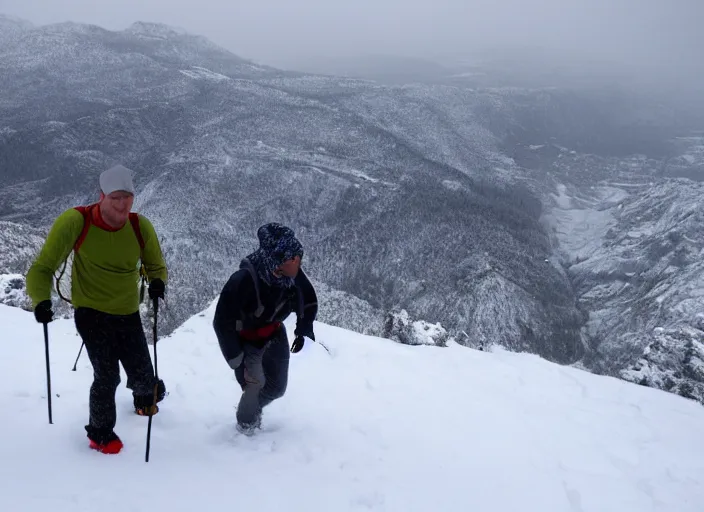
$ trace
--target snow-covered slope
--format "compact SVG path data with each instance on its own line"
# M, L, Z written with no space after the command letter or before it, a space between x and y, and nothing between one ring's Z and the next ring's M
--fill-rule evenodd
M590 349L582 363L594 370L704 401L704 224L704 183L689 178L662 176L663 170L657 161L641 157L617 161L573 154L564 165L578 172L560 177L567 182L556 184L548 215L563 254L565 267L572 280L581 306L588 314L584 335ZM603 177L591 185L579 185L581 169L600 168ZM681 158L697 153L695 144L681 149ZM664 172L677 176L678 170L671 166ZM690 167L693 178L697 169Z
M46 235L45 231L23 224L6 221L0 221L0 274L11 273L24 273L28 270L32 260L37 252L39 251Z
M0 350L0 406L6 413L0 426L0 509L14 512L149 511L236 510L341 511L442 511L641 512L653 510L699 512L704 501L704 436L704 409L694 401L645 387L553 364L528 354L474 351L451 343L446 348L403 345L317 323L316 335L331 351L313 342L291 357L290 381L286 396L266 409L262 431L252 438L236 435L233 410L240 393L232 374L223 361L211 328L212 307L191 319L158 344L159 370L170 392L154 421L149 464L144 462L147 419L131 414L131 398L123 385L118 390L118 433L126 444L121 455L108 456L89 451L83 428L92 373L84 351L75 373L70 370L81 341L68 319L50 324L53 425L48 424L42 329L27 312L0 305L0 323L5 334Z
M22 33L31 29L34 26L29 22L25 20L12 17L6 15L0 14L0 44L6 44L20 37Z

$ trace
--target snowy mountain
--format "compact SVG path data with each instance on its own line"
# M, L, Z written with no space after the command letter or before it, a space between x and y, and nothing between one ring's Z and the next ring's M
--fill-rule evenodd
M23 274L27 272L31 263L32 258L41 247L44 241L44 233L39 229L26 224L21 224L8 221L0 221L0 274L18 273Z
M704 409L695 402L664 392L550 363L534 355L470 350L451 342L445 347L412 347L319 323L315 326L318 343L308 343L299 354L292 354L289 386L283 398L266 408L261 431L249 438L234 431L235 409L241 391L223 360L211 327L213 305L158 341L158 369L170 393L153 419L149 463L144 463L147 420L132 413L131 393L122 385L118 388L118 433L126 446L119 455L101 455L89 449L84 430L92 372L85 351L71 372L80 342L70 319L49 324L53 425L48 425L43 334L30 313L0 305L0 322L19 343L3 343L0 349L0 406L7 411L0 432L8 442L0 443L0 509L24 512L50 507L54 512L95 510L97 502L104 512L162 510L172 511L216 510L233 505L233 485L248 492L236 493L237 508L298 511L325 510L345 511L518 510L605 512L637 512L656 509L699 512L703 500ZM141 487L149 480L149 500L137 498L133 490ZM43 482L32 492L24 492L28 482Z
M11 234L27 228L39 237L62 209L96 200L97 173L117 161L138 171L136 208L156 224L170 269L171 281L163 325L168 332L211 303L241 258L256 246L255 228L272 219L292 225L306 246L304 266L321 291L321 321L365 333L420 343L429 329L437 342L448 336L470 347L497 345L702 399L699 354L702 272L695 256L701 248L698 215L689 213L704 175L703 120L670 104L616 88L537 85L540 77L532 76L528 87L473 63L464 74L458 66L449 75L404 85L385 85L370 80L294 73L257 65L196 36L163 25L139 23L120 33L73 23L37 27L4 17L6 41L0 47L0 114L0 219L12 222ZM11 244L0 246L0 268L6 273L22 273L26 255ZM22 247L36 247L36 238L16 242Z
M33 28L33 24L25 20L0 14L0 43L8 44L15 41L25 32Z
M654 183L606 181L588 191L560 186L556 195L555 223L558 238L564 239L566 264L583 308L591 313L585 327L587 337L593 346L582 363L594 370L670 391L704 402L704 264L701 257L704 252L704 183L681 178L656 178ZM648 168L641 164L638 169Z
M498 141L476 115L494 98L453 87L384 87L365 81L293 74L256 67L197 38L160 28L144 34L143 27L115 33L92 26L62 24L26 30L0 54L0 75L11 92L0 107L0 162L5 186L0 191L0 216L45 226L64 208L95 199L97 173L117 160L137 170L140 194L134 205L157 225L172 272L170 307L175 316L164 325L172 328L212 300L240 259L255 246L255 229L272 218L293 225L307 247L306 266L312 278L365 301L383 314L404 308L415 318L471 333L470 345L499 340L512 348L530 350L566 363L580 356L579 319L571 286L559 267L544 264L553 250L539 222L540 204L525 176L498 148Z

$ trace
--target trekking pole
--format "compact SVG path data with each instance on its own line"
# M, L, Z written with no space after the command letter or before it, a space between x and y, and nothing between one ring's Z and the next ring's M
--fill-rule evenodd
M157 316L159 304L158 302L158 298L155 298L153 302L154 306L154 318L153 335L154 355L154 359L155 377L158 383L158 375L157 347ZM155 395L156 397L156 390Z
M316 339L316 342L322 346L328 353L330 355L332 355L329 349L322 341L317 341Z
M83 341L79 349L79 351L73 367L72 370L72 371L76 371L77 365L77 363L80 357L82 349L84 345L84 341Z
M145 462L149 462L150 444L151 430L154 408L157 402L158 384L159 380L158 375L157 352L157 329L158 307L158 298L153 298L154 316L153 334L154 354L155 380L153 398L153 406L150 410L148 424L146 447Z
M52 418L51 393L51 384L50 369L49 356L48 333L48 325L45 321L43 324L44 335L46 364L47 382L48 413L49 420L49 424L53 424Z

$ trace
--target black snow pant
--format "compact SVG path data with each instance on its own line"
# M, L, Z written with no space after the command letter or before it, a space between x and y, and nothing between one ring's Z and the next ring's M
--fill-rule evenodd
M133 392L134 406L139 407L153 404L154 386L156 382L154 371L140 317L138 312L128 315L112 315L88 308L81 307L76 309L74 316L76 327L83 341L94 371L94 379L90 389L89 402L89 422L86 429L90 438L96 440L110 436L116 424L116 409L115 394L120 381L120 362L122 364ZM163 399L166 388L159 382L159 399Z
M290 354L286 328L282 325L276 337L266 343L262 348L240 339L240 354L233 360L228 361L235 369L235 376L243 391L237 410L237 421L240 425L248 427L257 426L260 422L263 408L284 395L287 387Z

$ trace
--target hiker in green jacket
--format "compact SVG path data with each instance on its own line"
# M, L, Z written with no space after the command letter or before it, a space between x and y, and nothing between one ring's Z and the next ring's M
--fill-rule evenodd
M146 217L131 212L135 193L131 170L117 164L100 175L100 201L94 204L67 209L56 219L41 250L28 272L26 279L27 292L32 301L36 321L49 324L53 318L51 295L53 276L70 254L74 252L71 275L71 300L76 328L82 338L94 371L89 400L89 421L85 428L92 448L104 453L118 453L122 447L121 439L115 434L116 414L115 394L120 381L120 362L122 364L133 392L135 411L141 415L154 415L159 409L154 403L154 386L158 385L158 402L166 395L162 380L157 383L139 312L140 261L149 282L149 296L153 301L164 297L167 270L155 229Z

